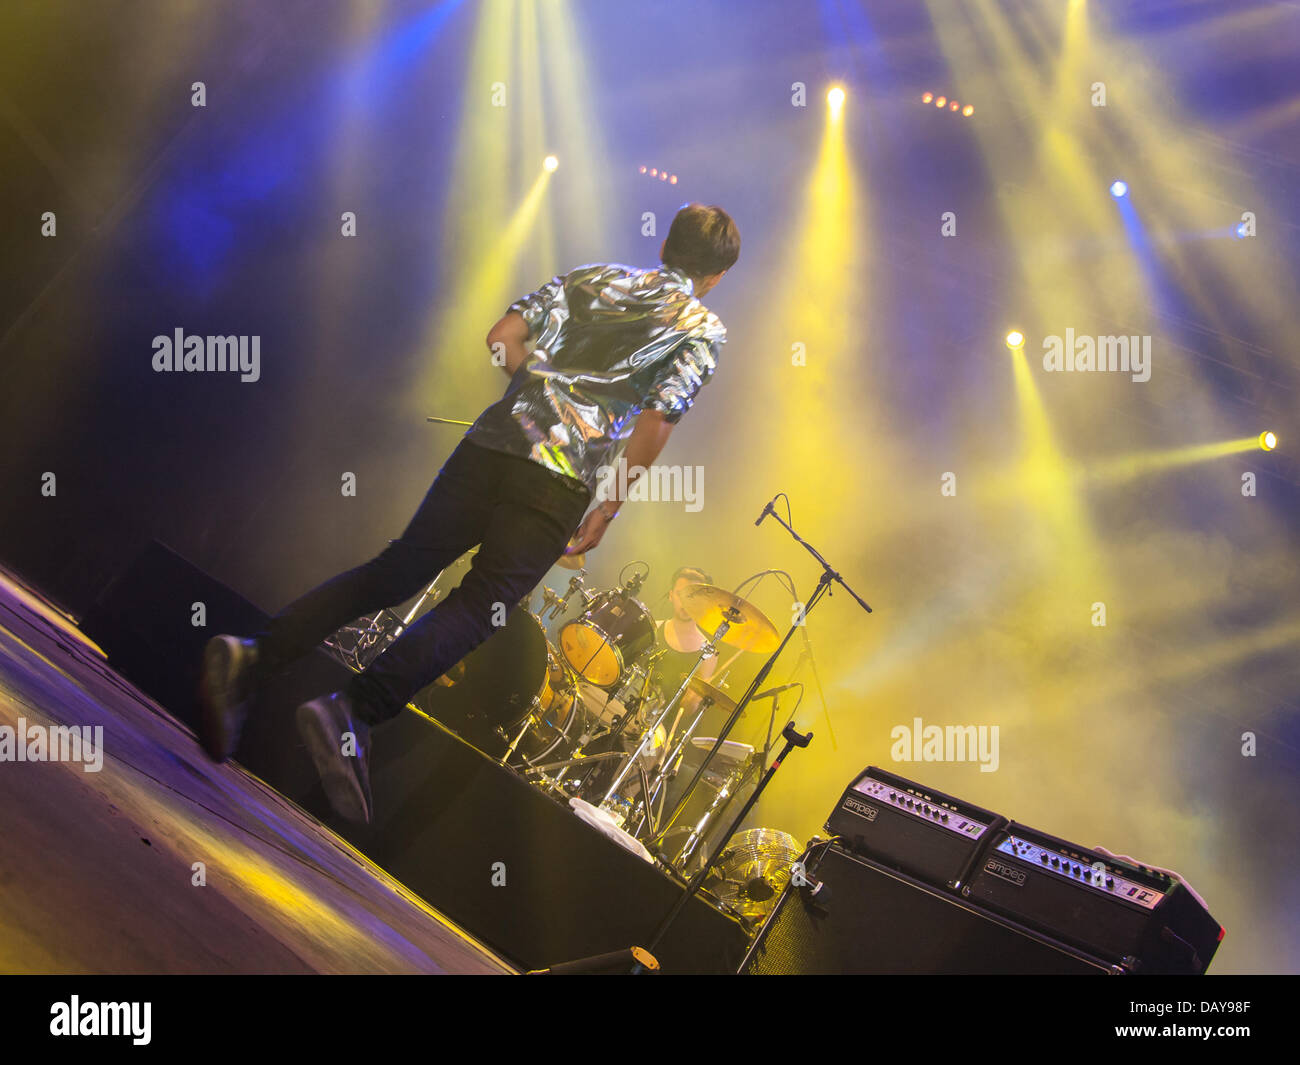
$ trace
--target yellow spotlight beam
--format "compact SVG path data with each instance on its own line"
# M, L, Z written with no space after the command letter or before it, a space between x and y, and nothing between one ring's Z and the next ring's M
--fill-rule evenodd
M519 24L516 42L519 82L516 99L519 114L522 118L522 128L518 130L524 170L549 150L547 114L544 104L544 85L539 58L542 46L539 34L537 0L519 0L518 14ZM540 216L532 236L531 254L521 257L528 273L538 276L549 275L557 269L555 261L555 225L549 212Z
M594 93L585 62L586 49L575 28L570 0L548 0L537 4L541 54L548 57L546 88L555 137L553 147L564 162L566 175L562 197L557 198L556 209L562 207L566 236L578 249L579 262L602 256L612 229L610 197L604 182L609 170L609 159L592 104Z
M1014 470L1013 483L1032 515L1038 519L1033 532L1044 551L1044 558L1062 575L1069 575L1071 594L1077 589L1100 599L1102 569L1094 535L1086 509L1078 494L1072 473L1074 468L1057 447L1046 411L1023 349L1017 349L1011 357L1015 387L1023 437L1023 453Z
M843 97L837 95L839 106L829 97L821 142L791 237L796 246L791 261L793 275L802 279L789 301L776 308L780 324L774 323L771 335L787 337L806 353L806 363L792 366L789 356L776 363L772 387L781 396L779 408L791 424L810 426L824 424L838 396L833 382L845 379L845 361L857 335L856 323L871 318L859 309L849 312L861 295L855 280L862 276L854 262L856 235L859 231L855 177L846 144ZM777 468L825 472L824 441L817 432L807 431L782 437Z
M516 0L481 0L467 70L443 225L441 261L461 264L461 269L448 271L438 299L432 303L424 329L426 357L415 361L417 368L406 396L412 412L428 413L431 403L446 415L481 406L497 384L490 374L479 375L461 372L467 353L482 352L484 368L490 366L484 338L507 302L505 282L500 291L488 292L473 288L473 280L489 268L484 257L501 230L501 220L512 208L511 178L515 171L523 85L511 62L513 36L517 23ZM524 160L529 172L541 159ZM455 363L456 372L447 372L447 363Z
M1084 475L1088 481L1108 483L1122 483L1142 476L1213 460L1227 455L1238 454L1260 448L1260 437L1255 436L1186 446L1178 448L1140 453L1111 460L1085 470Z
M542 166L525 197L514 211L505 228L473 272L467 288L471 313L484 321L483 333L499 317L503 309L497 295L507 289L522 251L537 220L553 172ZM491 316L493 321L486 321L486 316Z

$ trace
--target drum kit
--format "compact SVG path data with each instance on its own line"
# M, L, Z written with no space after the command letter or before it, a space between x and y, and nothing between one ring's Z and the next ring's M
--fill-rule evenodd
M589 590L581 556L565 556L560 565L575 571L563 596L544 586L537 611L526 600L512 609L501 629L416 697L414 705L572 808L576 815L629 850L681 877L690 863L702 861L702 843L733 797L762 770L765 751L727 739L701 778L689 825L660 824L666 798L686 758L714 746L715 738L695 735L708 709L733 712L737 702L721 688L696 674L724 645L738 652L770 653L780 642L775 626L750 602L712 584L692 584L682 594L683 605L707 639L677 691L664 691L656 681L656 663L666 652L651 612L638 597L646 573L638 571L614 589ZM365 669L418 613L442 598L443 572L403 617L387 610L339 631L328 643L354 669ZM681 795L676 805L681 810L689 796Z

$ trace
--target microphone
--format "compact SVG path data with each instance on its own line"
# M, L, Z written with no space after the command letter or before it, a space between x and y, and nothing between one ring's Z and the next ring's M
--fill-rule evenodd
M776 695L782 692L801 686L801 682L793 682L768 689L753 696L754 700Z
M772 513L774 509L775 497L767 503L760 515L760 517L754 523L756 527L760 525L763 520Z

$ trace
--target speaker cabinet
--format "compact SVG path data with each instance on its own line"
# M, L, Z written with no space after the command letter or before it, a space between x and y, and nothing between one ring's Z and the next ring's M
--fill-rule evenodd
M742 962L741 974L1103 974L1111 971L1105 963L1002 918L980 910L955 896L830 843L813 845L802 858L811 879L826 885L824 901L809 900L809 889L789 885Z

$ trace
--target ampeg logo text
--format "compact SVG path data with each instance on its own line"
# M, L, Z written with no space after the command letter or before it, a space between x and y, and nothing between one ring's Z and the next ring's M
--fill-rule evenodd
M1019 887L1023 887L1027 878L1023 871L1006 865L995 859L989 859L986 863L985 870L1011 882Z
M868 821L874 821L877 816L877 810L866 804L851 798L846 798L842 804L842 808Z

